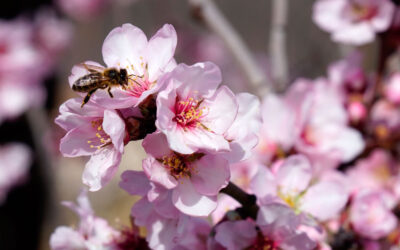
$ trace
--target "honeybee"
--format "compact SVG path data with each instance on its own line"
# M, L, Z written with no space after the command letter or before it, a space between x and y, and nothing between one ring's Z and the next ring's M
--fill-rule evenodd
M77 92L87 93L82 102L81 108L89 101L91 96L96 90L101 89L106 89L110 97L113 98L113 94L111 92L112 87L121 86L124 90L128 84L129 76L126 69L104 68L83 63L80 65L83 66L89 73L83 76L76 80L72 86L72 89Z

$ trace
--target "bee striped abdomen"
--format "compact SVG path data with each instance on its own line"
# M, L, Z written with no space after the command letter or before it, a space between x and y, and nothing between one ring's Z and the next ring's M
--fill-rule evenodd
M101 84L103 80L103 76L99 73L92 73L84 76L83 76L75 81L72 87L73 90L79 92L87 92L95 88L99 88L99 84Z

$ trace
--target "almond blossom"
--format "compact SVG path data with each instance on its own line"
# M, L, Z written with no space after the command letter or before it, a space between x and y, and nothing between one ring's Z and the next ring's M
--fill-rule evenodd
M392 195L384 191L376 190L369 190L365 189L357 194L353 201L350 210L350 221L355 231L364 237L375 240L388 235L393 230L394 230L398 222L397 218L391 211L394 205L394 201Z
M238 104L234 94L228 88L224 86L217 88L221 81L221 72L217 66L208 62L188 66L182 63L164 78L165 89L158 94L157 101L157 116L156 125L159 130L166 135L169 145L171 149L182 154L190 154L200 150L207 150L211 152L227 152L231 149L228 141L224 136L235 120L238 112Z
M156 93L161 87L158 80L165 73L173 69L176 64L173 58L177 41L176 32L172 25L166 24L148 41L146 35L138 28L130 24L125 24L120 27L113 29L106 38L103 44L102 52L104 61L107 67L111 68L126 69L129 77L128 85L123 89L115 86L112 90L113 99L106 91L96 91L90 100L108 108L127 108L137 105L151 95ZM73 66L69 81L71 88L77 79L89 73L83 64ZM105 68L96 62L88 61L84 63Z
M87 250L123 250L134 249L139 246L143 247L145 245L141 241L140 237L133 230L128 236L127 231L120 232L111 227L106 220L96 216L95 215L88 198L86 190L82 190L77 199L77 204L70 202L63 202L62 204L75 212L80 218L79 226L75 229L70 227L62 226L58 227L51 236L50 241L50 246L52 250L74 250L78 249ZM130 237L132 239L127 239L126 237ZM131 248L123 248L128 246Z
M252 180L252 189L259 198L261 203L267 203L278 201L292 208L297 212L304 212L311 215L319 221L325 221L338 215L345 205L348 199L348 190L343 186L343 182L335 180L321 180L315 183L311 183L311 179L313 178L311 165L307 158L302 155L294 155L281 162L276 163L272 170L269 169L264 166L260 166L258 172Z
M4 202L6 198L8 193L12 188L21 184L25 182L28 177L31 160L31 152L29 148L23 144L19 143L10 143L0 147L0 205Z
M124 149L124 141L126 137L125 122L116 110L106 109L93 103L89 103L82 109L80 97L69 100L60 106L60 114L55 121L60 127L67 131L67 134L61 139L60 148L61 153L67 157L92 156L87 163L82 177L84 183L90 187L90 191L96 191L103 187L114 175L119 165Z
M120 187L132 195L139 195L143 197L132 206L131 214L134 219L136 225L141 226L145 226L148 230L146 238L151 248L159 250L164 249L205 249L205 237L210 233L210 226L205 220L198 218L190 217L179 212L174 206L171 199L172 191L167 189L161 185L149 181L143 172L129 170L124 172L121 177Z
M391 23L394 14L395 8L394 4L389 0L319 0L314 3L313 18L314 22L321 28L326 31L331 33L332 41L356 45L362 45L373 41L377 32L378 33L387 30Z
M228 250L255 249L305 249L303 250L314 249L316 245L313 241L311 241L305 233L298 232L298 228L300 225L300 218L294 214L291 209L279 204L271 204L269 205L260 207L256 221L250 220L226 221L216 226L215 241Z
M217 206L217 193L228 184L230 176L228 161L220 156L207 154L202 152L196 152L192 154L185 155L171 150L168 146L167 137L163 134L159 132L147 136L143 142L143 147L150 156L143 161L143 169L150 181L162 186L167 189L172 190L172 203L183 213L194 216L208 216Z

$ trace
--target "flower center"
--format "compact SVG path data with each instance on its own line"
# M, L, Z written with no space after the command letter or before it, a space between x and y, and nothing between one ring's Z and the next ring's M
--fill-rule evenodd
M185 155L174 152L172 154L165 156L164 156L160 159L156 159L160 162L168 169L170 173L175 179L186 178L186 177L190 178L193 171L196 172L195 165L191 164L205 155L202 153L194 153L189 155Z
M199 120L204 116L204 112L206 108L204 107L201 108L199 107L203 100L196 100L191 97L185 100L177 101L179 100L176 101L175 106L175 114L174 121L176 121L181 127L188 128L192 128L199 127L199 126L206 127L205 126L201 124Z
M162 159L162 163L169 171L172 176L176 179L178 179L191 176L191 172L190 165L185 163L184 159L178 155L177 154L173 154L169 156L164 156Z
M373 17L377 15L377 8L374 6L365 6L360 4L353 1L351 4L351 10L350 10L353 21L356 22L372 19Z
M152 88L156 83L156 81L154 82L150 82L149 80L148 67L146 62L145 64L143 57L140 57L140 67L144 73L141 75L137 75L133 74L129 75L128 84L129 85L123 89L129 94L135 97L139 98L142 94L144 92ZM136 71L134 66L130 63L129 67L128 68L132 70L134 72Z
M99 149L106 146L111 144L112 143L111 139L105 132L102 127L103 118L98 120L95 120L91 121L92 128L96 130L95 137L94 137L90 140L87 141L87 142L90 146L90 148L95 148Z

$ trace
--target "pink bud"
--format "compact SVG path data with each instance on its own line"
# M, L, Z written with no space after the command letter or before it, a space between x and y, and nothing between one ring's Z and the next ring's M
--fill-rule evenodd
M400 73L396 73L389 79L389 83L386 86L384 92L385 97L390 101L395 104L400 104Z
M356 102L351 102L348 106L347 111L350 119L355 122L363 120L366 116L367 114L367 110L364 104L358 101L354 101Z

